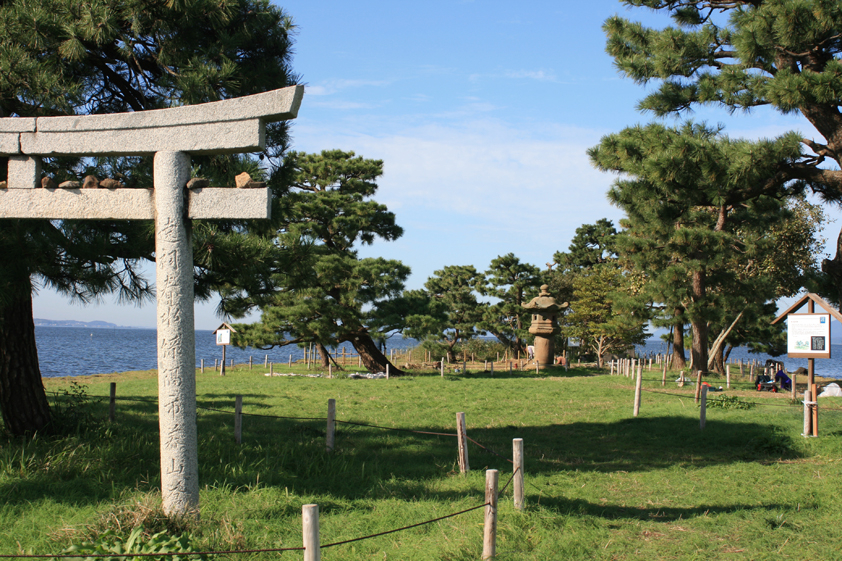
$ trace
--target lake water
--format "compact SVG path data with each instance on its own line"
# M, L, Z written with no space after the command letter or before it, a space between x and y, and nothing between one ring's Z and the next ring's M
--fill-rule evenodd
M157 368L156 343L156 329L98 329L67 327L35 327L42 377L69 376L153 369ZM256 363L262 364L266 357L277 365L286 364L291 354L293 360L303 359L304 355L303 349L293 346L264 351L257 349L238 349L229 345L226 350L226 359L234 359L235 363L247 363L250 355ZM196 367L204 358L206 367L212 367L215 359L221 358L221 348L215 344L215 337L211 331L196 331ZM842 345L831 345L832 359L816 359L816 374L842 379ZM388 340L388 349L403 349L416 346L417 341L396 336ZM744 348L733 350L730 357L747 361L754 359L764 362L770 356L750 354ZM666 352L666 343L652 338L645 347L638 347L638 352ZM782 360L790 371L802 366L807 367L807 359L790 359L783 356L776 360ZM349 353L354 350L348 343L339 347L339 353L344 346Z
M35 326L40 367L43 377L71 376L153 369L157 368L157 352L156 329L98 329L71 327L49 327ZM293 360L303 359L304 351L296 346L289 346L265 351L251 348L239 349L229 345L226 349L226 360L234 359L235 363L247 363L251 355L256 363L263 364L267 355L270 362L287 364L291 354ZM204 358L206 367L212 367L215 359L221 359L221 347L217 346L214 334L210 331L196 331L196 367ZM415 346L417 341L396 336L389 339L388 348L401 349ZM347 343L337 348L341 354L343 346L349 354L354 348Z

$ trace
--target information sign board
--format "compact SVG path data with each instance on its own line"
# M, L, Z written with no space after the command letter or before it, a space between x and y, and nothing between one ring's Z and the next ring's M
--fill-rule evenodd
M216 334L216 345L226 345L230 344L230 335L231 331L227 329L220 329L215 332Z
M787 353L789 358L831 358L830 347L830 314L789 314L787 318Z

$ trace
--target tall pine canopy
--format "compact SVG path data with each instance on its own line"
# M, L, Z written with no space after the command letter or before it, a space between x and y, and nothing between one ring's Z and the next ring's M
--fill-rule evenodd
M211 101L262 92L292 85L298 80L290 68L293 24L287 15L267 0L184 0L176 3L151 0L43 0L36 2L13 0L0 3L0 117L19 117L94 114L154 109ZM83 302L117 291L121 297L134 301L152 295L151 287L138 271L140 260L154 259L154 241L150 224L113 221L108 222L20 220L0 220L0 379L0 407L6 429L17 435L41 430L49 425L50 413L40 378L32 314L32 290L44 285ZM117 177L129 187L151 187L151 158L137 158L84 160L61 158L45 161L44 171L60 181L90 174ZM211 270L214 262L208 258L209 238L224 240L247 232L246 224L228 223L205 228L197 224L194 237L199 269ZM194 158L194 164L212 177L227 177L238 167L249 165L245 158ZM269 163L276 162L287 142L287 127L282 123L268 127L266 154ZM197 294L206 296L225 279L213 274L199 274ZM239 245L255 251L261 244L250 241ZM0 158L0 176L5 177L8 163Z
M842 61L842 4L836 0L709 0L704 1L624 0L625 6L650 8L670 15L675 25L662 29L654 29L618 16L608 19L604 26L608 39L607 49L622 72L641 84L654 82L654 90L641 101L639 108L659 116L681 114L699 105L718 106L732 112L748 112L761 107L770 107L782 113L799 113L813 126L799 137L803 153L779 169L773 181L802 180L828 201L842 202L842 111ZM823 262L825 275L824 294L838 302L842 302L842 239L840 235L836 258Z

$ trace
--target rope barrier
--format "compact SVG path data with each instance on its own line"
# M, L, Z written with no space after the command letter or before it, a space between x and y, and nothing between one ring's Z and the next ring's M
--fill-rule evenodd
M513 460L507 458L498 453L491 449L484 446L475 440L470 437L466 435L467 440L468 440L483 449L509 462L510 463L514 463Z

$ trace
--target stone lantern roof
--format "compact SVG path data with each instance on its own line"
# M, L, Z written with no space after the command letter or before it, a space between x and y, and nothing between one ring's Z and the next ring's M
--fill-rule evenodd
M524 308L549 312L557 312L562 309L568 307L568 303L558 304L555 298L550 295L548 291L549 286L545 284L540 287L540 294L529 302L523 305Z

